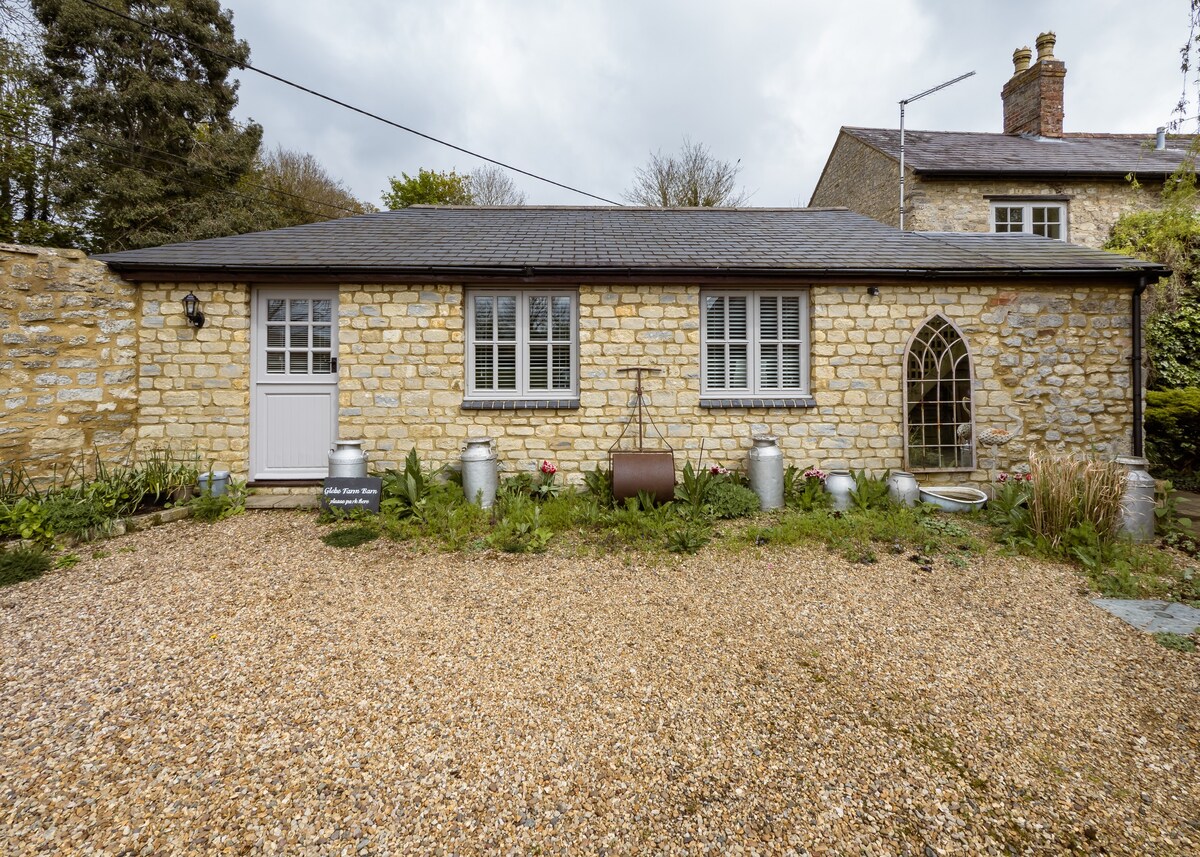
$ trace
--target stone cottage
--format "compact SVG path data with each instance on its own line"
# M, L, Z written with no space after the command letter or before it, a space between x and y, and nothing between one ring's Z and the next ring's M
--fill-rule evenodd
M798 465L917 470L929 482L985 481L990 467L1016 462L1026 442L1114 456L1141 448L1136 294L1161 273L1155 265L1026 234L990 235L905 233L844 209L413 208L286 229L112 254L98 258L136 289L137 443L188 442L207 460L263 486L289 490L324 477L327 453L334 438L362 438L375 466L396 464L413 445L431 463L455 461L467 436L490 435L510 471L550 458L572 475L602 464L632 413L633 383L621 369L648 365L662 371L646 379L647 415L683 460L742 466L754 433L775 433L788 460ZM1021 435L1009 448L980 448L975 441L989 427Z
M1195 138L1156 134L1064 133L1063 87L1067 67L1054 55L1055 35L1043 32L1037 39L1037 60L1031 64L1032 54L1028 47L1014 51L1014 74L1002 90L1003 133L905 130L905 227L918 231L1016 232L1032 233L1094 247L1103 246L1115 221L1123 214L1158 206L1164 181L1180 166ZM811 199L812 206L843 206L888 224L899 226L899 180L900 134L898 129L842 127Z

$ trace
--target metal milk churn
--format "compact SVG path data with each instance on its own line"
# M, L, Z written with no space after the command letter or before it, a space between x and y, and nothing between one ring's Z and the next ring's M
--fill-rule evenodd
M478 504L483 508L490 508L494 503L498 484L497 467L497 456L492 446L492 439L488 437L467 438L461 457L462 483L465 497L469 502Z
M887 481L888 491L891 498L896 502L906 506L915 506L919 500L919 486L912 473L904 471L893 471Z
M751 488L759 498L760 509L765 510L783 507L784 501L784 476L783 455L777 444L777 437L770 435L756 435L752 437L753 445L749 453L749 479Z
M363 441L337 440L333 449L328 457L328 478L351 478L367 476L367 455L362 449Z
M1122 532L1137 542L1147 542L1153 540L1155 533L1156 482L1146 470L1148 463L1146 459L1132 456L1121 456L1116 459L1117 463L1127 468L1127 472L1122 502Z
M836 511L845 511L849 509L850 503L850 493L856 487L856 483L849 470L831 470L826 477L825 486L826 492L830 494L832 501L832 508Z

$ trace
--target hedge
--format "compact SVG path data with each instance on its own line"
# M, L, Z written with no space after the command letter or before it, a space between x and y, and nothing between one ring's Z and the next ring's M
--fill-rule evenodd
M1153 471L1159 476L1197 476L1198 463L1197 459L1200 454L1200 386L1158 391L1147 391L1145 417L1146 453Z

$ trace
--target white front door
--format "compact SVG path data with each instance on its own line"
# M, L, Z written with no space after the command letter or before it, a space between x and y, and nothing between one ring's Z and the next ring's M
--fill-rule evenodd
M250 422L250 473L252 480L323 480L327 474L327 458L337 434L338 391L337 378L337 290L322 289L258 287L255 292L252 314L253 383Z

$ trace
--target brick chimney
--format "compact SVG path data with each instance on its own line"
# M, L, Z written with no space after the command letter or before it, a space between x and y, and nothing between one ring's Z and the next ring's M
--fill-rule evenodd
M1036 40L1037 60L1031 65L1032 53L1028 47L1018 49L1013 53L1014 73L1002 90L1005 134L1028 134L1036 136L1061 138L1063 134L1063 94L1066 69L1064 63L1052 55L1056 39L1054 32L1040 34Z

